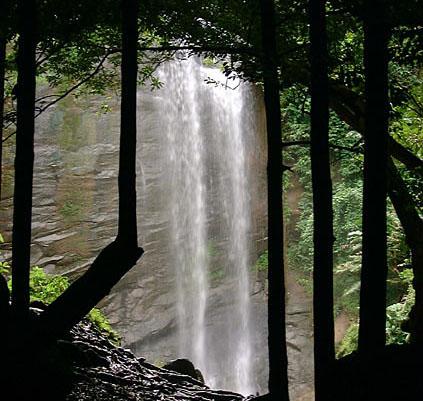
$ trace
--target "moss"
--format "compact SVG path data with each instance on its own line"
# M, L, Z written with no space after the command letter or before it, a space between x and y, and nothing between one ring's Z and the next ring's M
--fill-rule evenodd
M253 267L253 270L257 272L261 272L269 270L268 269L268 251L266 250L259 256L256 262Z
M121 339L117 332L113 330L108 320L104 314L97 308L93 308L88 314L88 318L97 328L101 332L106 335L111 342L116 345L120 345Z
M218 256L219 256L220 253L217 246L213 240L209 240L207 246L207 253L209 258L214 258Z
M218 281L222 280L225 276L225 272L224 268L220 267L218 267L216 268L210 272L210 280L213 281Z
M340 358L350 354L357 349L358 341L359 326L356 322L348 328L344 337L340 343L337 350L337 357Z
M64 203L59 210L60 214L66 219L73 219L79 215L81 211L81 206L77 204L75 204L72 200L68 199Z

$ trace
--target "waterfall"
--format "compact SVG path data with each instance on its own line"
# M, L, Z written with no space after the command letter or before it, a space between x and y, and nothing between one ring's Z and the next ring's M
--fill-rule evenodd
M189 358L202 373L208 385L245 394L266 391L267 375L265 278L251 269L257 257L266 247L266 142L264 113L261 94L251 85L230 80L227 88L225 76L217 69L206 68L196 57L185 60L172 60L161 65L157 72L163 87L151 91L145 84L138 89L137 193L139 242L146 251L139 263L123 278L104 302L103 308L114 327L122 336L124 346L157 365L176 358ZM35 159L32 264L41 266L48 272L67 274L84 271L101 249L115 238L117 222L117 171L119 151L120 99L111 94L106 97L92 96L64 99L37 118L36 155ZM0 213L6 237L11 235L9 209ZM5 194L11 199L10 175L5 174ZM5 167L12 166L13 160L6 152ZM106 101L109 107L107 113L98 113ZM254 291L249 279L254 276Z
M208 384L213 387L228 389L246 394L256 391L252 368L254 354L251 339L249 273L250 215L248 187L248 167L245 143L253 130L249 116L245 114L249 90L248 85L231 81L231 88L225 86L225 77L219 70L203 67L195 57L186 60L167 63L159 69L159 77L163 84L158 94L164 101L161 107L161 123L163 131L165 170L164 190L168 196L170 227L169 239L176 284L176 304L179 356L188 358L199 368ZM228 305L217 319L212 317L211 298L216 302L224 302ZM226 300L216 299L216 289L219 285L225 287L218 294ZM223 278L220 283L214 283L216 276ZM213 220L218 221L213 227L209 222ZM206 79L216 83L206 85Z
M200 127L200 114L197 104L199 70L194 63L172 63L165 66L160 72L160 78L165 82L166 88L172 95L165 97L163 121L166 132L168 167L170 174L170 185L169 192L171 215L171 253L174 258L174 264L176 271L177 293L177 312L179 331L179 353L192 359L201 371L206 371L205 326L205 317L208 287L207 239L205 167L205 154L204 143Z

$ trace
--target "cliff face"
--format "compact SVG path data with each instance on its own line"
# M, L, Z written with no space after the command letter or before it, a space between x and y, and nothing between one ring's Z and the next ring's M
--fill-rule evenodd
M76 277L84 271L101 249L115 237L117 224L117 171L119 132L119 105L116 97L66 99L38 117L35 154L32 264L42 267L48 272ZM156 365L182 356L192 359L192 355L181 355L180 321L178 317L178 264L172 237L172 202L186 187L175 188L169 154L169 141L164 124L169 112L170 93L165 87L157 92L144 87L139 90L138 186L138 215L139 243L146 251L138 265L131 270L100 305L117 331L122 335L124 345ZM221 127L236 126L236 122L224 121L227 105L217 104L210 86L197 79L196 97L198 123L196 127L202 135L205 154L203 170L206 212L208 294L204 320L206 337L205 352L213 386L231 390L234 353L239 330L234 313L234 293L239 280L233 269L232 248L228 245L231 229L231 211L236 210L236 199L227 194L233 189L228 173L235 156L225 155L229 142L225 139L229 132ZM245 90L242 109L243 141L249 217L247 261L249 273L250 334L251 352L249 356L253 379L252 388L262 394L267 390L267 316L265 272L259 272L254 267L256 259L266 248L267 213L266 208L266 152L265 117L261 92L252 87ZM311 342L307 339L310 316L308 309L302 323L293 322L287 330L290 343L292 384L300 393L309 379L310 363L298 357L302 351L309 357ZM11 188L9 180L0 216L2 229L6 239L10 238L11 222ZM178 105L170 105L185 119L192 119L192 111ZM180 121L174 123L175 129L185 129ZM298 323L305 328L297 337ZM106 101L109 112L100 113ZM186 338L187 343L194 342L196 338ZM11 156L5 163L12 166ZM196 302L195 295L190 302Z
M102 248L114 238L117 224L117 170L119 135L119 106L117 98L90 97L76 100L69 98L38 117L35 153L32 265L41 266L48 272L76 277L84 271ZM253 268L256 258L266 247L266 149L264 112L260 92L253 88L245 89L241 114L246 113L241 119L232 121L231 111L224 108L234 106L218 104L211 85L206 85L201 77L191 77L194 83L196 110L197 126L204 150L203 175L206 229L206 248L208 293L204 320L206 336L205 345L208 363L217 375L231 376L221 370L232 370L230 360L238 327L230 327L234 319L234 293L238 280L232 267L230 240L233 210L237 207L233 198L230 173L234 157L228 153L230 129L240 129L236 124L243 123L244 153L249 215L247 259L252 300L251 322L252 364L258 377L254 387L258 391L266 391L266 323L264 285L255 285L256 273ZM169 146L177 147L174 158L195 156L179 154L179 139L185 135L188 146L191 138L186 132L176 132L173 146L166 133L170 112L178 114L170 125L174 131L192 129L193 111L184 99L176 98L169 87L175 83L165 83L164 89L153 91L144 87L139 89L138 157L138 215L139 243L146 250L140 262L114 289L101 306L116 330L122 334L124 344L151 362L160 363L179 357L193 357L181 354L178 314L178 260L172 235L174 220L172 204L187 188L175 188L170 161ZM2 218L5 237L10 238L11 197L3 203ZM217 376L216 384L227 388L231 386L231 378L222 383ZM106 101L109 112L99 113ZM186 91L183 83L176 88L177 92ZM232 96L232 90L228 88L228 96ZM191 302L197 302L195 293ZM188 344L196 338L187 338Z

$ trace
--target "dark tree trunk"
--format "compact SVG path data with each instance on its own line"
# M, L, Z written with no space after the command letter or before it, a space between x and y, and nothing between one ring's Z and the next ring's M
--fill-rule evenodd
M119 216L118 239L137 249L136 179L136 131L137 83L137 0L122 0L122 67L122 87L121 120L120 154L119 163Z
M383 17L384 3L380 0L370 0L366 3L366 13L364 23L364 61L366 82L365 87L365 127L363 199L363 235L360 309L359 351L365 355L370 355L381 350L385 345L387 260L386 211L387 183L388 121L388 47L389 32Z
M269 256L268 277L269 288L268 301L268 323L269 335L268 339L269 355L269 386L270 398L276 401L289 400L288 385L285 310L285 294L283 248L282 178L282 148L279 82L277 63L274 1L270 0L260 0L262 33L264 94L266 111L268 150L268 252Z
M18 4L18 10L19 32L17 64L18 68L17 91L17 123L15 169L12 250L12 276L13 280L12 299L12 309L17 320L22 326L27 320L29 301L29 280L31 233L32 199L33 169L34 153L34 117L36 64L35 63L36 38L35 24L36 4L35 0L20 0Z
M108 294L112 288L136 263L143 253L142 249L138 247L137 235L135 174L136 136L136 102L137 80L137 0L122 0L122 88L121 121L120 157L119 170L119 213L118 234L116 240L103 249L87 272L77 280L58 298L50 305L40 318L37 329L38 335L46 341L54 340L65 333L76 324L102 299Z
M61 337L66 333L76 324L94 307L106 296L108 295L113 287L136 263L142 254L142 248L133 248L128 246L116 240L102 250L86 273L78 279L60 296L45 310L37 321L36 332L36 337L37 341L49 342Z
M309 8L311 53L311 151L314 230L313 234L314 244L314 275L313 280L314 334L315 401L327 401L333 399L331 392L332 368L335 357L334 344L333 287L333 229L332 188L329 149L329 105L325 11L325 0L309 0Z

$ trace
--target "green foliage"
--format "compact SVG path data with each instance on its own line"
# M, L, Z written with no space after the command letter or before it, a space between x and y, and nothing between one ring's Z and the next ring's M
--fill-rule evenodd
M415 292L412 285L413 277L412 269L406 269L398 273L403 283L407 285L407 289L400 301L387 307L387 322L386 327L387 339L387 343L390 344L396 343L401 344L406 343L408 339L408 334L404 332L401 328L402 323L407 319L415 300Z
M9 273L10 269L10 265L8 262L4 261L0 261L0 274L4 274L5 275ZM0 244L4 243L4 239L1 233L0 235Z
M362 155L356 152L360 149L360 135L350 129L334 115L330 116L330 142L335 145L331 151L331 168L333 187L334 229L334 301L335 315L345 311L352 320L358 320L361 258ZM303 145L286 147L284 158L293 164L297 182L301 183L303 193L298 206L300 214L295 216L294 223L289 223L291 228L295 224L295 232L288 234L288 264L299 272L304 288L311 288L311 274L313 262L313 221L309 148ZM406 341L407 335L401 329L401 322L405 320L414 301L411 284L407 283L402 267L409 257L409 251L401 225L391 204L388 203L387 221L388 241L388 259L389 267L387 301L387 337L389 343ZM300 86L296 85L285 91L282 97L285 142L308 141L310 101L308 93ZM401 141L418 155L422 153L421 122L414 109L413 118L405 120L411 124L401 127L406 123L398 118L392 123L398 140L402 136ZM401 172L418 206L423 198L421 178L401 168ZM353 325L340 346L340 354L344 355L355 349L358 331ZM410 112L406 102L396 108L400 116L407 116ZM343 150L350 148L353 152Z
M343 339L338 347L337 352L337 357L340 358L347 355L351 353L357 349L359 329L359 325L357 323L353 323L347 330L345 334Z
M59 210L60 214L66 219L72 219L76 217L80 214L81 210L81 207L77 204L74 203L70 200L66 200L62 206Z
M118 333L112 329L110 323L105 315L98 308L94 308L88 313L88 318L97 328L101 332L107 336L110 341L116 345L120 345L120 337Z
M38 267L32 267L30 275L30 301L40 301L45 304L49 304L55 300L59 296L70 286L69 281L66 277L58 275L50 275L45 273L44 270ZM96 326L98 330L105 334L112 342L118 344L120 339L118 335L111 327L107 319L99 309L93 308L88 315L88 319ZM9 282L11 286L11 280Z
M66 277L58 275L52 275L45 273L43 269L36 266L31 269L30 276L30 302L39 301L47 305L51 303L67 289L70 285L69 281ZM112 328L105 315L97 308L93 308L89 313L87 317L95 326L102 333L114 344L119 345L120 341L120 337ZM10 268L9 264L4 262L0 265L1 273L6 274L10 277ZM9 277L8 284L10 291L12 288L12 281ZM2 239L1 234L0 239Z
M263 272L268 270L268 250L266 250L259 256L256 262L253 267L254 271L259 272Z
M40 301L45 304L49 304L54 301L57 297L69 287L69 283L68 279L62 276L55 276L46 274L41 268L36 266L31 269L30 278L30 301Z
M404 332L401 327L405 320L407 319L415 300L415 292L412 286L413 274L411 269L406 269L398 273L398 274L402 284L408 286L400 301L389 305L386 310L387 314L386 331L386 340L387 344L405 344L408 340L408 333ZM350 326L341 342L338 346L337 351L337 357L339 358L348 355L357 349L359 326L358 321Z

